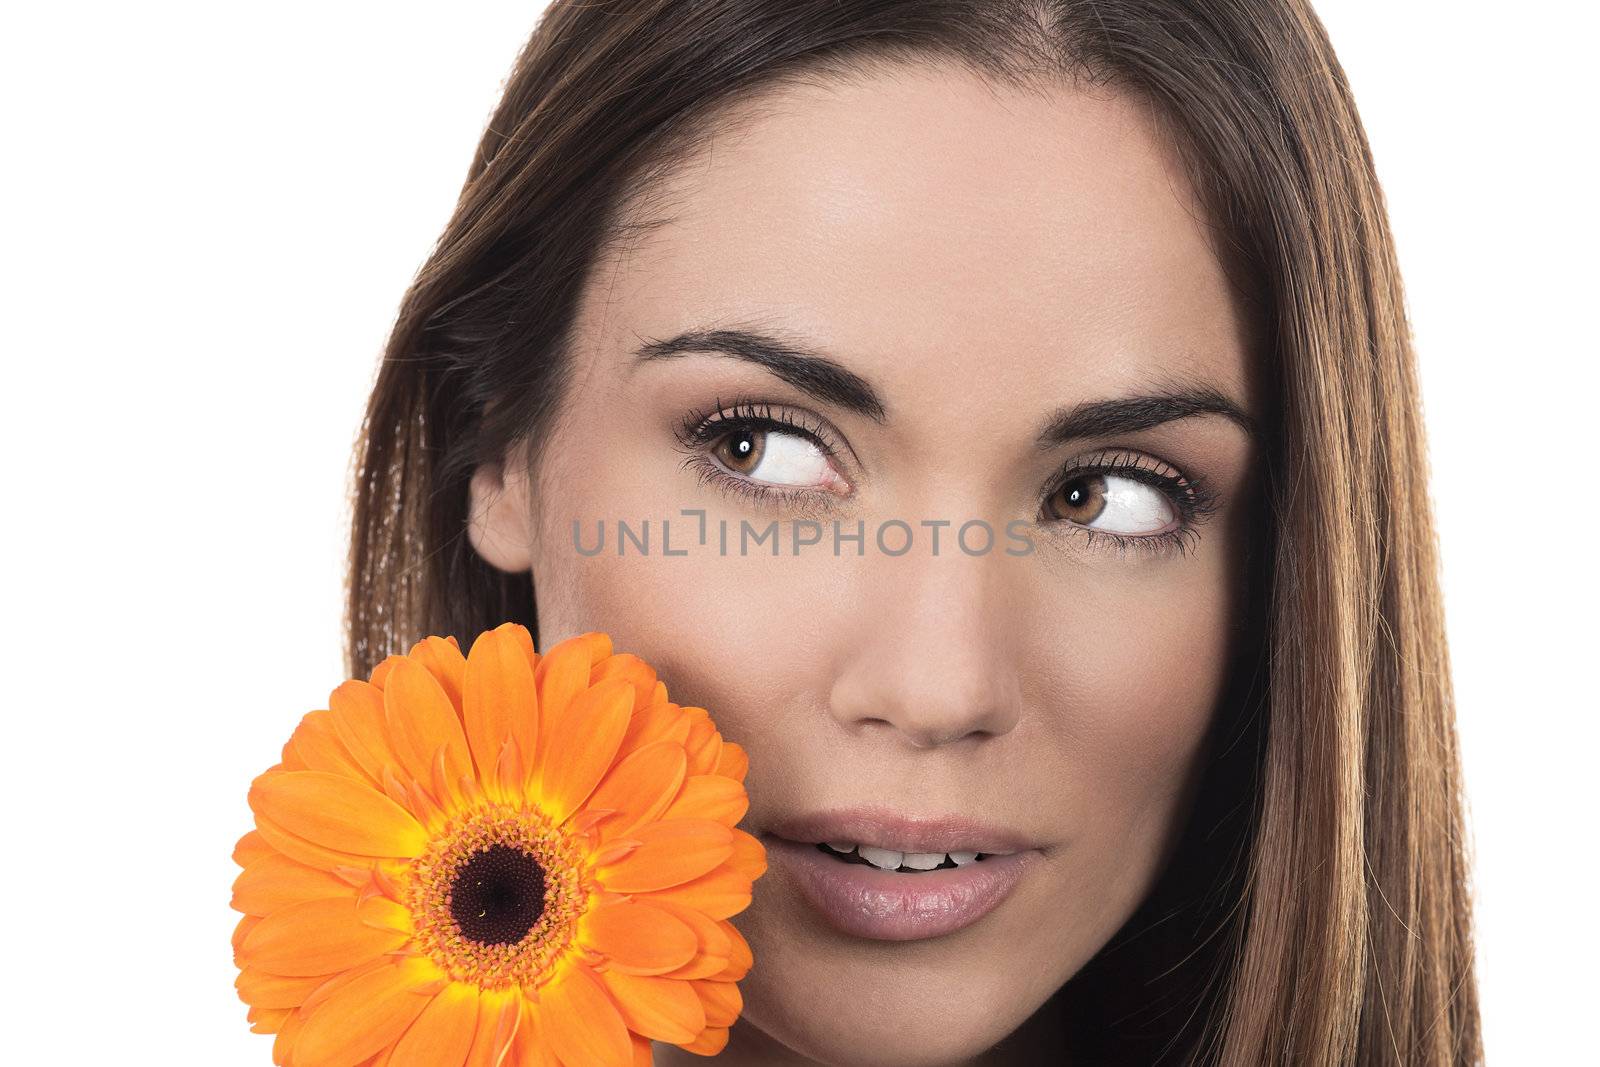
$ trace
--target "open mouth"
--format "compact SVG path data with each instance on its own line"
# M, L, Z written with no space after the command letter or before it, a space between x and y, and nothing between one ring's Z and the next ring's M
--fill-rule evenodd
M872 826L868 820L835 819L839 827L797 824L790 827L793 837L768 831L769 855L792 878L796 892L819 913L818 917L838 932L860 938L888 941L908 941L938 937L971 926L999 906L1041 859L1041 851L1001 831L984 832L969 825L939 826ZM971 851L904 852L868 844L826 839L845 829L916 847L959 846ZM1017 850L982 853L972 849L976 845Z
M952 869L984 860L988 854L973 852L925 853L905 853L847 842L827 842L814 845L817 849L841 863L873 866L877 869L899 873L919 873L936 870Z

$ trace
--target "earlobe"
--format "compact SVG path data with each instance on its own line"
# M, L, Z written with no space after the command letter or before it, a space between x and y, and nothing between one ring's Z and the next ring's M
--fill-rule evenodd
M499 464L482 464L474 471L469 484L469 503L467 527L469 542L480 557L497 569L511 573L527 573L532 567L532 550L527 480L516 471L507 476L506 468Z

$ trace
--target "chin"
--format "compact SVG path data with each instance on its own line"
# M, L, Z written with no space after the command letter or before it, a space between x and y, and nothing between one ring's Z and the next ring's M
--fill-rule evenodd
M782 977L768 974L769 983L746 982L746 1006L733 1035L740 1039L739 1028L760 1031L749 1044L758 1048L774 1041L800 1055L830 1067L948 1067L969 1062L993 1048L1023 1021L992 1005L1016 1002L1014 998L996 998L994 988L974 990L968 977L961 979L965 989L952 993L940 982L929 983L912 972L892 977L862 975L859 981L841 973L829 979L784 982ZM774 996L773 985L789 989L788 996ZM928 991L927 996L916 996L918 989Z
M844 1033L834 1034L812 1032L786 1043L795 1052L817 1063L837 1067L953 1067L967 1064L994 1046L998 1040L961 1041L959 1035L909 1032L905 1037L851 1037Z

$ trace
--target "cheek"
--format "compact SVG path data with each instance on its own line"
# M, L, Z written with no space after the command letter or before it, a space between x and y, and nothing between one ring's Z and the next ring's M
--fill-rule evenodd
M569 634L597 628L610 634L616 648L641 656L655 668L675 702L708 708L726 739L750 745L779 730L785 709L807 704L804 695L819 692L820 666L830 662L826 635L839 629L827 605L844 601L827 593L840 582L841 561L826 556L771 559L769 547L738 556L738 514L722 514L707 500L677 502L663 496L659 487L623 477L579 479L567 474L558 484L584 487L563 497L561 509L544 509L534 571L541 640L547 644ZM648 519L648 551L642 554L632 539L618 554L618 518L643 540ZM604 525L604 549L586 557L573 546L572 519L578 517L585 551L594 549ZM706 508L706 544L700 545L701 521L678 511L679 505ZM729 554L718 552L718 519L729 522Z
M579 432L565 433L546 450L545 497L536 501L535 589L541 642L546 645L570 634L596 629L609 633L616 648L639 655L654 667L676 703L707 707L725 738L759 750L785 730L784 709L804 705L818 690L821 666L830 662L824 637L839 627L827 604L849 604L848 598L827 595L840 587L849 562L816 553L772 559L769 543L740 556L737 538L742 517L760 530L768 521L720 500L679 469L681 458L649 419L608 421L597 397L583 392L573 399L576 414L566 424ZM642 541L648 532L648 552L629 539L618 554L619 519ZM593 555L580 554L574 542L574 519L585 551L593 550L604 527L604 548ZM728 525L727 555L719 550L719 521ZM580 428L604 425L608 434L584 433ZM703 519L682 509L704 509Z
M665 676L679 680L671 692L675 701L705 706L718 716L737 714L753 702L728 699L779 687L793 696L796 670L803 664L813 673L822 656L820 609L800 594L812 586L809 564L794 560L752 560L703 554L674 558L660 557L655 527L649 557L611 555L582 560L572 569L568 585L592 628L608 624L618 647L636 648ZM693 536L693 520L683 520L685 543ZM675 545L680 535L679 520L673 519L670 533Z
M1125 590L1107 597L1091 611L1074 612L1070 632L1056 631L1063 647L1071 650L1054 707L1070 784L1076 833L1109 839L1136 833L1149 840L1166 835L1177 816L1225 680L1229 646L1227 582L1221 573L1194 575L1180 590Z

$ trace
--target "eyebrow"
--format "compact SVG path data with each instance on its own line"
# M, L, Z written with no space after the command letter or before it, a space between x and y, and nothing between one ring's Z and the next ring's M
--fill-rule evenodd
M886 420L886 405L871 384L822 351L755 331L743 329L690 330L669 339L648 341L634 351L636 364L697 353L716 353L754 364L816 398L881 423ZM1240 405L1213 387L1197 384L1165 389L1156 394L1084 402L1053 412L1036 438L1039 448L1049 448L1075 439L1137 432L1184 418L1217 414L1233 422L1252 438L1258 435L1257 423Z
M1080 438L1101 437L1135 432L1190 417L1217 414L1234 423L1251 439L1259 438L1258 424L1241 406L1213 387L1195 385L1176 388L1156 394L1085 402L1059 410L1048 418L1036 441L1040 448L1047 448Z
M886 407L878 393L867 381L824 353L753 331L734 329L689 331L667 340L649 341L634 352L637 363L670 358L694 352L714 352L755 364L794 386L821 400L882 423L886 416Z

